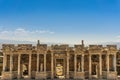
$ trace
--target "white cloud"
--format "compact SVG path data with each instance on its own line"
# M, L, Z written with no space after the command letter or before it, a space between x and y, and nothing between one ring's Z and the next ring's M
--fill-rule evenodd
M50 36L48 35L54 34L54 32L47 30L32 30L32 31L21 28L18 28L14 30L1 30L0 33L0 39L4 39L15 40L27 40L31 41L32 40L36 40L40 38L40 37L43 38L41 36L45 35L46 36Z
M120 38L120 36L116 36L116 38Z

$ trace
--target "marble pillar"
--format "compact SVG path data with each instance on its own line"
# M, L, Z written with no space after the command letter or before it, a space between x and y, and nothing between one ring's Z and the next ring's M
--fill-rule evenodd
M116 60L116 52L114 55L114 70L116 73L116 63L117 65Z
M76 60L77 54L75 54L74 57L74 78L76 78L76 72L77 68L76 63L77 65L77 58Z
M69 78L69 53L67 51L67 78Z
M7 60L7 55L6 54L2 54L4 55L3 58L3 71L5 72Z
M91 64L91 60L92 62L91 58L91 54L89 52L89 77L91 80L91 67L92 69Z
M54 76L54 71L53 73L54 69L53 64L54 66L53 61L53 51L51 54L51 77L53 80Z
M31 54L29 54L29 76L31 79Z
M18 78L20 78L20 66L21 62L20 64L21 58L21 54L19 54L18 57Z
M107 71L109 74L109 54L107 54Z
M39 54L37 52L37 72L39 72Z
M46 72L46 54L44 54L44 72Z
M102 78L102 54L99 54L99 66L100 70L99 68L100 72L100 78Z
M82 65L82 72L84 72L84 55L82 55L82 61L81 59L82 63L81 61Z
M10 57L10 72L12 72L13 68L13 54L11 52Z

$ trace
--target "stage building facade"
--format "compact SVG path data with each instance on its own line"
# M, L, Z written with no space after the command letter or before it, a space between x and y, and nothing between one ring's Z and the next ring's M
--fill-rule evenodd
M0 69L1 79L17 79L15 78L22 79L27 79L25 78L32 79L55 79L59 78L70 79L113 79L115 80L119 78L120 74L120 51L118 50L116 45L108 45L104 46L100 45L89 45L87 48L84 44L84 41L82 40L83 41L79 44L73 46L75 47L70 47L70 46L66 44L56 45L47 46L47 44L41 44L38 39L37 45L35 46L34 46L31 44L17 44L19 45L11 44L4 44L2 45L2 49L0 55Z

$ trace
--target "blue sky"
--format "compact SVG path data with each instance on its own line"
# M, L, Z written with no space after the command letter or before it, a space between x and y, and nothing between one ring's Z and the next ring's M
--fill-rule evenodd
M0 39L20 40L24 40L35 41L39 39L43 42L53 42L73 44L80 43L81 40L85 40L86 43L92 43L107 42L114 41L112 42L120 41L120 0L0 0Z

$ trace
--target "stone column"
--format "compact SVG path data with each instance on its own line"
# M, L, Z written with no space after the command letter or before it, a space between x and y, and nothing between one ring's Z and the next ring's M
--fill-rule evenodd
M44 55L44 72L46 72L46 52Z
M75 52L74 59L74 78L76 78L76 72L77 68L76 63L77 65L77 58L76 60L77 54Z
M99 57L99 61L100 73L100 78L102 78L102 56L100 52Z
M5 73L6 66L7 61L6 63L7 60L7 56L4 52L3 56L4 54L3 59L3 70Z
M82 65L82 72L84 72L84 55L82 53L82 61L81 59L82 63L81 61Z
M107 71L109 74L109 54L107 54Z
M69 80L69 53L67 51L67 77Z
M13 54L11 52L10 57L10 72L12 72L13 68Z
M39 54L37 52L37 72L39 72Z
M114 70L116 73L116 52L114 55Z
M91 57L92 55L89 53L89 77L91 80L91 60L92 62Z
M31 52L29 55L29 78L31 78Z
M21 54L19 54L18 57L18 80L20 77L20 66L21 62L20 64L21 58Z
M54 72L53 60L53 52L51 50L51 76L52 80L54 77L54 73L53 70Z

